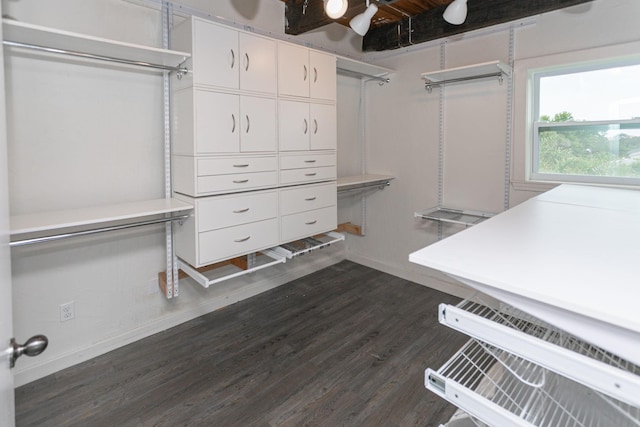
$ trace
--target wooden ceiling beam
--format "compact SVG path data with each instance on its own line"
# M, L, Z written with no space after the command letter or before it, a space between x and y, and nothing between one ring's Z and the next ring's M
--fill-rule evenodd
M503 0L476 0L467 2L468 9L467 20L461 25L451 25L441 18L446 6L431 9L411 17L412 34L410 43L409 36L409 17L397 23L384 24L370 29L363 39L362 51L381 51L395 49L425 42L516 20L592 1L593 0L531 0L525 1Z

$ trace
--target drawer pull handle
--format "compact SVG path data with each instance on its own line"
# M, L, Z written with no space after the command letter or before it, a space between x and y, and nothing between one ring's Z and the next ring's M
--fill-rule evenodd
M234 114L230 115L232 116L232 128L231 133L234 133L236 128L236 121L235 116Z
M304 135L306 135L308 131L308 124L307 119L304 119Z
M314 69L314 83L316 83L318 78L318 74L317 69L316 67L312 68Z
M316 197L312 197L310 198L306 198L303 200L308 201L313 201L317 199Z
M247 124L246 131L247 135L249 133L250 129L250 119L248 115L245 115Z
M244 242L249 240L251 236L247 236L247 237L241 239L237 239L233 241L239 243L241 242Z
M314 134L317 134L318 130L318 123L316 119L314 119Z
M307 76L308 72L306 65L303 65L303 81L306 81L307 80Z
M231 55L231 67L229 68L233 69L235 65L235 53L233 49L230 49Z
M246 179L243 179L245 180L233 180L233 183L240 184L246 183L250 180Z
M233 167L238 168L244 168L249 166L249 164L234 164Z
M250 62L250 59L248 53L245 53L245 71L248 71Z
M251 209L249 208L243 208L245 209L234 210L233 213L242 213L247 212Z
M312 220L314 221L307 222L304 224L309 225L313 225L317 223L317 220Z
M318 174L316 173L306 173L305 176L315 176Z
M315 160L305 160L304 163L314 163L317 161Z

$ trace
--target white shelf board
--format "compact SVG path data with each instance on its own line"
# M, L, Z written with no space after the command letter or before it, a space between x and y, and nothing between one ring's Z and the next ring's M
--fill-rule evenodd
M511 75L511 67L503 62L496 60L477 64L433 71L420 74L425 81L433 83L442 83L451 80L464 80L483 77L489 75L496 74Z
M163 49L128 43L50 28L16 21L9 19L3 19L3 40L27 44L104 56L132 61L143 62L167 66L177 66L190 57L189 53Z
M569 185L564 185L507 210L491 219L410 254L409 261L441 271L467 285L569 332L640 366L640 323L637 251L640 234L640 191Z
M365 187L380 185L388 185L389 181L393 180L396 177L388 175L370 174L361 175L340 177L337 178L337 188L338 192L354 188Z
M393 70L349 58L341 56L337 56L337 69L360 75L372 77L382 77L387 75L393 73Z
M156 199L129 203L76 209L54 211L14 216L10 217L11 235L52 231L75 227L98 226L117 221L129 220L157 215L193 210L193 206L175 199Z

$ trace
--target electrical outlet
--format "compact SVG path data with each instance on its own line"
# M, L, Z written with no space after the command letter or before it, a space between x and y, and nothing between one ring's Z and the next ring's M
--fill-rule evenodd
M60 321L62 322L74 319L75 316L74 301L70 301L72 302L65 303L60 305Z

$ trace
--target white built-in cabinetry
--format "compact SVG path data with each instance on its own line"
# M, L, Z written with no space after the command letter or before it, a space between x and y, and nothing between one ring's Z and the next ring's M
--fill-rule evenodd
M177 198L195 206L194 213L176 233L176 251L182 260L196 268L275 247L281 244L335 229L337 224L336 201L336 59L332 55L268 38L195 17L191 17L174 28L171 46L192 53L189 74L173 84L173 188Z

